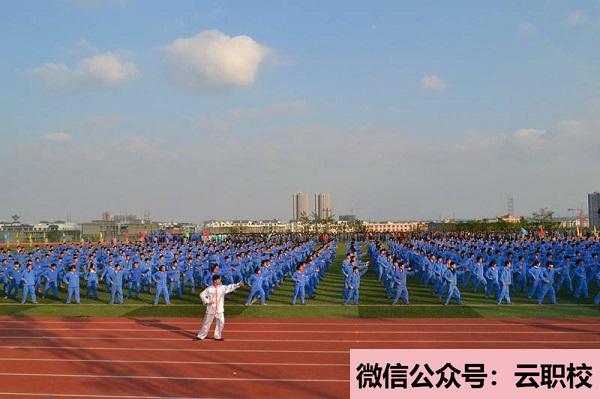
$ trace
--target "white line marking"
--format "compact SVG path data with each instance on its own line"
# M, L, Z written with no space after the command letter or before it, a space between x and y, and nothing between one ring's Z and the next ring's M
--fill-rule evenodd
M227 342L275 342L296 343L300 342L321 343L319 342L328 343L394 343L429 342L468 342L472 343L497 342L514 342L514 340L491 341L475 340L446 340L404 340L400 339L394 340L370 340L356 339L352 340L324 339L323 340L317 339L243 339L227 338ZM76 337L31 336L11 336L7 337L1 337L1 339L28 340L102 340L106 341L111 340L140 341L190 341L192 338L171 338L141 337L88 337L84 336ZM532 340L520 341L524 343L549 342L559 343L563 342L600 343L600 340L576 341L534 341Z
M158 364L180 364L203 365L241 365L264 366L290 366L295 367L299 366L320 367L349 367L349 363L341 363L337 364L329 363L281 363L259 362L225 362L203 361L179 361L157 360L124 360L102 359L68 359L38 358L0 358L0 361L15 361L56 362L87 363L125 363Z
M295 334L312 333L335 334L408 334L412 333L419 334L593 334L600 335L600 331L548 331L544 330L528 331L436 331L415 330L413 331L375 330L358 331L322 330L230 330L228 328L227 333L276 333ZM43 332L54 331L95 331L118 332L156 332L160 333L183 332L193 335L197 335L197 330L167 329L120 329L106 328L102 329L98 328L43 328L37 331ZM32 331L32 328L0 328L0 332L5 331ZM0 339L5 337L0 334Z
M257 349L205 349L201 348L197 349L189 349L185 348L181 349L177 348L135 348L113 347L89 347L67 346L47 346L6 345L0 346L0 350L5 349L11 350L32 349L51 349L62 350L66 349L71 350L103 350L126 351L138 351L142 352L146 351L153 352L229 352L252 353L298 353L329 354L333 353L338 354L348 354L350 350L279 350Z
M122 375L74 374L61 374L39 373L0 373L0 376L34 377L50 377L73 378L87 378L100 379L104 378L109 379L145 379L168 380L202 381L231 381L262 382L306 382L317 383L321 382L332 383L348 383L350 379L299 379L277 378L243 378L221 377L192 377L170 376L144 376Z
M587 323L583 322L561 323L539 321L527 322L527 320L519 321L508 321L504 323L488 323L484 322L474 323L445 323L441 322L431 323L379 323L375 322L369 323L361 323L311 322L307 321L294 322L270 322L266 321L262 322L253 322L227 321L227 325L311 325L350 326L456 326L508 326L513 327L550 326L600 326L600 323ZM57 320L30 319L18 320L0 320L0 323L20 323L29 324L33 323L44 324L68 324L72 323L77 324L81 323L90 324L117 324L152 325L159 324L182 325L189 325L200 326L201 321L175 321L171 320L157 321L154 320L142 321L127 319L124 321L96 321L88 320L93 317L82 317L67 321Z
M77 304L55 303L40 303L36 304L30 303L25 304L33 307L63 307L67 308L82 307L102 307L115 308L134 307L138 308L149 307L155 308L150 302L137 304L129 303L114 305L106 303L83 303ZM395 305L388 303L386 304L374 304L344 305L349 309L363 307L388 307L401 309L407 307L441 307L448 308L443 303L435 304L420 304L400 305ZM314 307L337 307L342 308L343 302L328 304L314 304L296 305L276 303L269 303L268 307L286 307L293 308L302 306L303 308ZM553 305L546 304L541 306L564 307L597 307L597 305L590 303L586 304L570 303L558 303ZM466 308L493 307L497 308L501 306L494 303L486 304L467 304L459 306ZM200 308L204 305L201 303L191 303L189 304L173 304L169 305L170 308L177 307L191 307ZM530 307L541 308L537 303L511 303L510 307ZM0 303L0 306L22 306L19 301L11 303ZM242 303L229 303L226 307L247 307ZM161 308L166 306L162 304L155 306ZM449 305L453 307L457 307L460 305Z

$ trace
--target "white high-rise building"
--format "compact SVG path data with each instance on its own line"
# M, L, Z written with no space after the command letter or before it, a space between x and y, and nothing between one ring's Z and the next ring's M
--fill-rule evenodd
M315 212L319 218L323 219L329 217L333 214L332 210L331 199L331 193L320 193L315 195Z
M301 218L305 216L309 216L308 194L300 192L294 194L293 199L293 220L299 221Z

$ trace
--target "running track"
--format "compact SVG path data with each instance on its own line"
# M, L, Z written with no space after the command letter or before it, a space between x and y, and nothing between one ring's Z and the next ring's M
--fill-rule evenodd
M248 398L345 398L349 396L349 348L600 348L600 318L570 319L257 319L230 318L226 322L223 342L208 340L197 342L192 340L199 326L199 319L102 318L0 318L0 397L29 398Z

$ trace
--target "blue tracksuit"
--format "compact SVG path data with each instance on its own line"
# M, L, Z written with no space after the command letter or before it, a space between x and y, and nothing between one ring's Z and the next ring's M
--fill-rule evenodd
M265 303L265 293L263 287L262 275L253 274L249 279L250 290L249 294L247 298L246 305L250 305L255 297L259 296L261 305Z
M510 286L512 283L512 273L511 269L507 267L503 267L500 273L499 280L501 288L498 297L498 304L501 304L503 300L508 304L512 303L511 302L510 297Z
M347 298L344 303L347 304L349 303L350 299L352 299L354 304L358 306L359 298L359 293L360 283L361 277L367 272L366 268L361 271L352 272L346 280L346 284L348 285L349 289L349 294Z
M445 305L448 305L452 299L455 299L458 304L462 304L460 292L457 286L457 275L460 274L457 270L447 269L444 274L444 278L446 282L448 287L448 291L445 303Z
M485 293L487 299L493 290L497 301L500 293L499 276L498 268L496 267L489 267L486 274L487 282Z
M588 290L587 277L584 265L580 265L575 267L574 274L577 279L577 285L574 296L579 299L582 295L584 298L588 298Z
M177 295L179 299L183 299L183 290L181 282L181 272L177 269L171 269L168 273L168 279L170 283L170 289L169 293L172 297L174 290L177 290Z
M79 273L75 272L68 272L63 278L63 282L67 283L67 298L66 303L70 305L72 297L74 297L77 304L81 303L80 302L80 294L79 287L80 289Z
M23 304L27 301L27 296L30 295L32 302L36 303L35 287L36 279L36 273L33 269L31 270L25 270L22 275L23 287L22 299L21 303Z
M111 287L110 297L109 304L114 304L116 296L117 301L121 304L123 303L123 285L124 271L120 269L117 272L116 268L112 273L108 274L108 280Z
M394 275L394 282L395 294L393 304L397 304L400 298L403 302L403 303L407 305L409 304L409 294L407 288L407 277L410 273L404 268L399 268Z
M538 292L541 288L541 271L542 271L540 267L531 267L528 271L528 278L532 279L532 284L528 292L528 298L530 298L531 299L535 294L536 296Z
M90 293L92 293L94 299L98 299L98 293L97 289L98 285L98 275L96 271L94 270L94 272L90 271L85 274L85 280L87 281L86 288L86 298L90 298Z
M296 305L295 304L298 297L300 300L301 304L305 305L305 286L306 282L304 273L300 271L295 271L292 276L292 279L294 283L294 292L292 300L292 305Z
M156 284L156 292L155 296L154 305L157 305L161 294L162 294L164 298L166 303L169 304L170 300L169 294L167 286L167 281L168 279L166 271L161 271L154 273L153 278Z
M46 284L43 293L42 298L46 297L48 293L52 288L54 298L58 300L58 279L59 271L56 267L54 270L48 268L42 277L46 279Z
M541 282L541 288L538 292L537 299L537 303L541 304L546 296L548 294L551 305L556 303L556 295L554 287L554 281L555 275L561 268L544 268L541 272L540 276Z

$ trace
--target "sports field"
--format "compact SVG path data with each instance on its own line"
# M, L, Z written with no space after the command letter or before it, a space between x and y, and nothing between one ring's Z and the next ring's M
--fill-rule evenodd
M307 300L307 305L290 306L293 287L291 279L287 278L283 284L273 292L266 306L255 305L245 308L244 303L249 290L245 287L228 296L226 308L227 317L235 316L246 317L291 317L295 318L318 317L359 317L363 318L392 317L600 317L600 306L594 305L590 299L576 303L571 296L558 295L558 304L540 306L522 294L512 293L513 305L498 305L491 299L487 300L482 293L473 294L469 289L460 289L465 306L450 305L444 307L441 300L428 289L410 279L408 283L411 305L392 305L375 274L371 270L361 279L360 305L342 305L342 291L344 280L341 270L341 263L345 255L345 244L340 243L337 248L337 256L332 265L318 286L316 298ZM152 306L154 295L143 294L141 300L127 299L123 305L108 305L108 294L102 289L99 300L82 298L81 305L64 305L66 294L64 288L60 293L61 302L47 297L37 305L21 305L13 300L0 300L0 315L25 316L119 316L142 317L202 317L203 311L200 299L186 290L183 300L173 299L172 306ZM590 285L590 294L595 295L597 287Z

